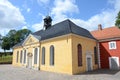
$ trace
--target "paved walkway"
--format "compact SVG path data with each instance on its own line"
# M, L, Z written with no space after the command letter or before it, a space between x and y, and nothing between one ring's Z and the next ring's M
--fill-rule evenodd
M11 65L0 65L0 80L120 80L120 71L103 70L97 70L90 72L82 73L84 74L72 75L63 74L48 72L44 71L40 71L32 70L26 68L14 67Z

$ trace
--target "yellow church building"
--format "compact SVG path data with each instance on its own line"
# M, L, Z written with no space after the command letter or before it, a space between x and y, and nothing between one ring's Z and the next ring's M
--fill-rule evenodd
M47 16L44 20L44 29L33 33L34 34L31 34L22 42L18 44L13 47L13 66L17 66L27 68L38 70L48 71L53 72L71 74L76 74L81 73L86 71L90 71L98 68L98 62L97 58L98 58L96 47L97 46L96 39L91 35L89 31L85 29L78 26L68 19L64 21L58 23L54 25L51 25L52 21L51 17L49 16Z

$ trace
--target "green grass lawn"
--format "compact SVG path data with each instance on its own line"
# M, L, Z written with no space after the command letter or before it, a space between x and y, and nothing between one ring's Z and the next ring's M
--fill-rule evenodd
M12 55L6 55L8 56L4 56L0 57L0 64L11 64L12 62Z

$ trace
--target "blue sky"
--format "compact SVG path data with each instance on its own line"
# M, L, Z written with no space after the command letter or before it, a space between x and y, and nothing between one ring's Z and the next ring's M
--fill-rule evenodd
M66 19L69 19L78 25L91 31L97 29L97 25L100 24L105 28L107 27L114 26L114 24L117 14L120 9L120 0L0 0L0 27L1 29L0 34L5 35L10 29L14 29L18 30L20 29L27 28L33 31L34 32L39 30L43 28L43 18L45 18L45 16L49 14L52 18L53 20L53 24L57 23Z

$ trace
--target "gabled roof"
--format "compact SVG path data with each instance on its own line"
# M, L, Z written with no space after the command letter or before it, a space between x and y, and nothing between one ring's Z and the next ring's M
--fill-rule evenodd
M72 33L75 34L85 37L92 39L95 39L88 30L85 29L78 26L72 22L68 19L64 21L63 21L52 26L45 30L40 30L32 34L35 38L39 39L39 41L40 41L52 38L64 35Z
M120 29L118 27L114 26L113 27L105 28L101 30L99 30L91 31L91 33L96 39L100 40L107 39L120 38Z
M95 39L90 33L89 31L85 29L78 26L72 22L68 19L64 21L63 21L52 26L46 30L41 30L34 33L32 34L35 35L41 36L41 40L43 40L55 37L68 34L71 33L79 35L85 37L93 39Z
M30 37L32 36L33 37L39 42L39 39L42 37L34 35L30 34L29 33L29 37L28 35L27 38L23 41L22 45L24 45L29 38Z
M27 38L14 46L12 47L14 48L20 46L24 46L24 44L28 39L31 35L32 36L37 39L35 40L38 40L38 42L41 37L36 35L29 34L29 36L27 36Z

